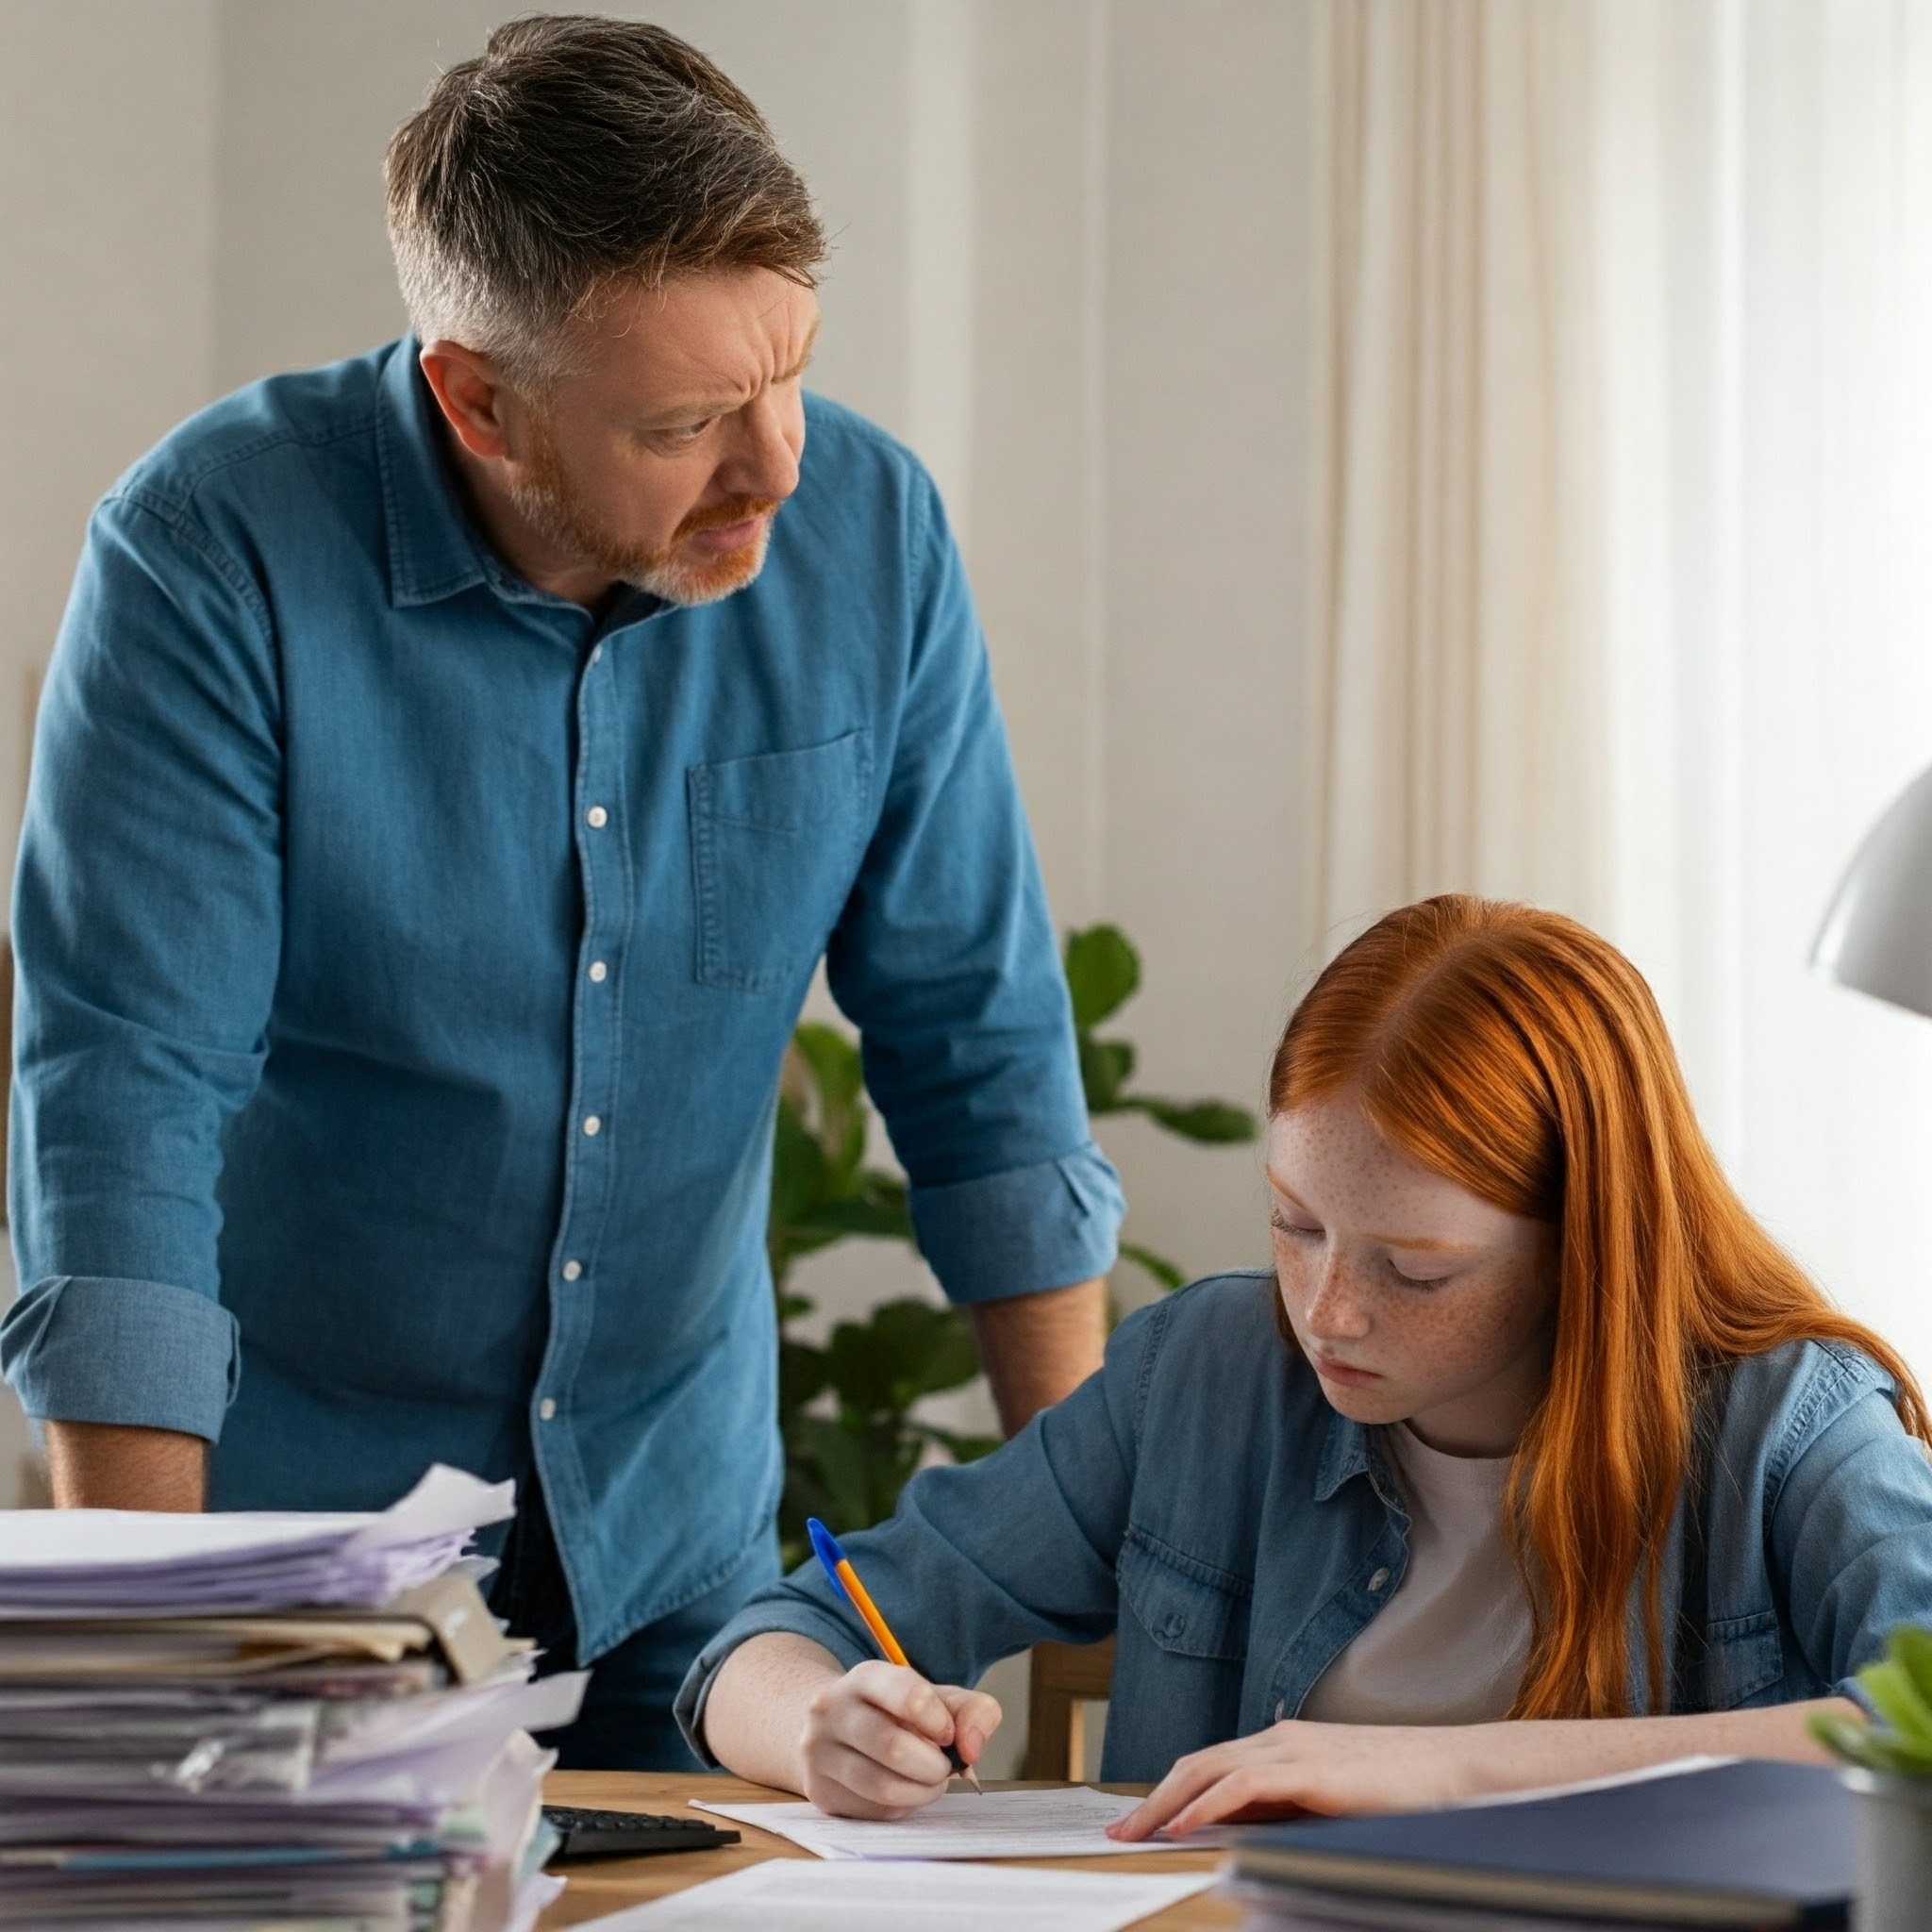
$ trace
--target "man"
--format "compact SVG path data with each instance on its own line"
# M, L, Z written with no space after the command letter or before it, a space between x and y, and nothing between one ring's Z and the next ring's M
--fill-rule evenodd
M1095 1364L1119 1191L1088 1135L1056 949L958 559L929 482L908 453L850 413L803 394L824 237L806 193L749 101L700 54L659 29L597 18L520 20L443 77L389 153L390 224L413 336L358 360L256 385L187 423L125 476L95 513L45 691L16 894L20 991L11 1197L23 1293L0 1334L7 1373L46 1431L58 1503L151 1507L378 1507L438 1457L521 1483L496 1607L562 1658L598 1665L570 1762L687 1764L669 1705L691 1656L774 1566L774 1315L762 1244L776 1069L816 962L863 1035L868 1076L908 1174L920 1244L951 1296L971 1307L1004 1421L1012 1428Z

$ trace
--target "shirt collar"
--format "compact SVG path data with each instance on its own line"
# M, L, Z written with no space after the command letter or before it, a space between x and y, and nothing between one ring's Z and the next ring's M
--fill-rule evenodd
M1327 1502L1344 1484L1358 1476L1367 1475L1381 1500L1391 1508L1403 1509L1399 1489L1386 1456L1377 1439L1379 1432L1330 1409L1324 1447L1316 1470L1314 1501Z
M458 499L441 447L431 395L418 367L418 345L413 334L403 337L390 351L380 379L376 418L376 444L388 542L391 603L401 608L436 602L493 579L496 574Z
M402 608L437 602L481 584L511 602L541 604L576 612L580 608L532 585L502 562L469 518L452 476L435 401L418 364L418 340L410 333L391 346L380 377L376 425L377 452L389 547L391 606ZM622 588L596 628L598 636L648 619L670 608L652 593L628 587Z

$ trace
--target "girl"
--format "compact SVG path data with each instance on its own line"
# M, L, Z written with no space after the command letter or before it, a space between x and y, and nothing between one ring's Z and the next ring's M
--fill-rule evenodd
M863 1628L810 1565L755 1598L705 1649L679 1693L679 1721L706 1758L850 1816L900 1816L945 1789L947 1742L974 1761L1000 1712L973 1684L991 1661L1044 1639L1080 1643L1119 1633L1102 1776L1161 1781L1117 1832L1129 1839L1241 1817L1420 1806L1709 1753L1818 1759L1807 1715L1847 1707L1848 1680L1896 1621L1932 1618L1932 1478L1923 1398L1897 1354L1832 1307L1743 1209L1696 1124L1662 1020L1641 975L1612 946L1560 916L1452 895L1388 915L1325 969L1291 1020L1271 1068L1268 1147L1274 1269L1203 1280L1122 1323L1099 1374L985 1461L922 1474L887 1524L847 1541L856 1567L928 1677L874 1661Z

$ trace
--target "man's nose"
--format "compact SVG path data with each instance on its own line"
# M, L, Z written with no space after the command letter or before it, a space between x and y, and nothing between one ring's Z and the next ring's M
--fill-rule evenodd
M720 480L733 494L784 499L795 491L799 477L799 439L785 411L768 396L758 397L740 414L741 430Z

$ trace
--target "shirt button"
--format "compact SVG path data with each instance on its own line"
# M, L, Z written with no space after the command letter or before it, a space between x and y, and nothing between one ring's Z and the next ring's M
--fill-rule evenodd
M602 983L608 976L608 964L601 959L591 962L589 968L589 978L595 983Z
M1287 1714L1287 1707L1285 1700L1278 1702L1275 1707L1274 1716L1276 1722L1285 1721Z
M593 1114L585 1118L582 1124L582 1131L586 1136L594 1137L601 1131L602 1124L600 1117Z
M541 1420L546 1422L555 1419L558 1409L558 1405L554 1399L545 1397L540 1404L538 1413Z
M1379 1593L1389 1581L1391 1572L1386 1567L1377 1569L1368 1580L1368 1589L1371 1593Z
M599 663L604 653L604 646L599 642L593 648L589 660L591 665L594 666Z
M600 805L590 808L586 815L588 824L593 828L602 828L608 822L608 810Z
M563 1280L574 1282L581 1277L583 1271L582 1264L574 1258L564 1263L561 1270Z

